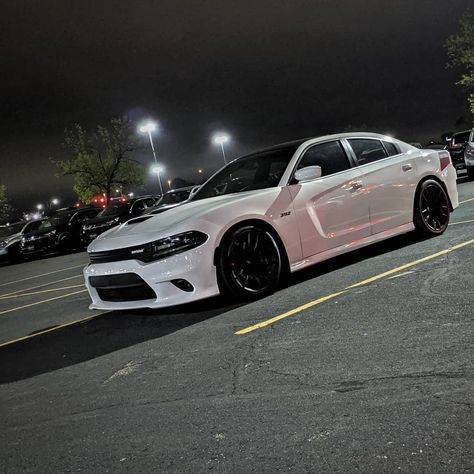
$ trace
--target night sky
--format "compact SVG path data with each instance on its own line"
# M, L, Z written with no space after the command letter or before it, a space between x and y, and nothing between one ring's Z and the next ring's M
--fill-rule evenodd
M57 177L48 157L62 158L62 131L77 122L88 128L125 113L135 122L150 116L161 123L161 132L154 137L159 159L166 166L165 180L179 176L192 180L198 179L197 168L203 168L206 175L222 164L221 152L209 142L212 131L227 130L234 139L227 149L231 157L265 146L293 139L341 131L350 125L390 133L403 140L424 142L438 138L442 132L468 128L459 119L468 116L465 96L455 84L461 71L446 70L445 38L456 31L460 16L473 2L466 0L422 0L234 1L196 0L154 1L19 0L2 3L0 24L1 98L0 121L0 183L6 184L15 207L24 209L55 195L66 201L73 198L71 179ZM153 157L144 137L135 156L147 166ZM157 192L156 182L149 179L143 191Z

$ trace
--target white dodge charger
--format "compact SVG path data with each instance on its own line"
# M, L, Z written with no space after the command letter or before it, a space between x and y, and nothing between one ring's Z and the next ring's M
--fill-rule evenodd
M235 160L214 174L185 204L156 215L146 215L133 219L102 234L88 246L90 263L84 270L86 284L91 296L93 309L159 308L194 301L224 292L242 298L255 298L271 293L285 275L329 258L414 229L425 235L440 235L447 229L450 214L458 205L456 174L448 152L441 150L422 150L390 137L372 133L351 133L301 140L276 146Z

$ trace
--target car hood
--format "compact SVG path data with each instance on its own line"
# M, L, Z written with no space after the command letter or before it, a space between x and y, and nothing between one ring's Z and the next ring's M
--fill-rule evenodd
M6 237L0 237L0 242L4 242L8 244L9 243L20 239L22 235L21 231L20 233L18 233L12 234Z
M246 205L244 201L255 199L256 195L279 193L280 188L270 188L268 189L251 191L208 198L200 200L186 202L175 207L172 212L166 212L155 215L146 214L111 229L102 234L91 243L88 248L89 252L101 251L139 245L143 244L181 232L192 230L197 221L206 219L211 213L239 203L239 209L250 208L252 204Z

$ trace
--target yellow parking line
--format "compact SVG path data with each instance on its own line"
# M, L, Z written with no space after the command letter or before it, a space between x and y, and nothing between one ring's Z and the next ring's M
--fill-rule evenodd
M56 273L78 268L82 268L87 264L80 264L82 265L78 265L57 270L37 275L21 279L0 284L0 287L5 286L16 283L18 283L29 280Z
M104 314L110 313L112 311L106 311L86 317L65 323L35 333L5 342L0 344L0 348L14 344L23 341L31 339L44 334L48 333L70 326L84 322L95 318Z
M30 296L40 294L64 290L81 287L84 287L84 284L77 284L79 285L74 285L63 287L38 291L34 292L25 293L0 296L0 301L7 299L18 298L26 296Z
M65 298L69 296L85 292L88 290L86 289L82 290L81 290L73 292L63 295L51 298L33 303L25 305L20 306L6 310L2 311L0 311L0 315L1 315L15 311L26 308L30 307L49 302L55 300Z
M350 289L365 285L388 276L419 264L449 253L455 250L459 249L468 245L474 244L474 239L468 241L454 246L419 259L387 271L369 278L356 283L347 287L346 289Z
M278 321L300 312L311 307L319 304L336 297L346 292L341 290L340 292L334 293L310 302L300 306L280 315L257 324L238 331L234 334L241 335L259 329L274 323Z
M80 274L74 276L61 279L53 281L53 282L46 283L23 289L18 290L11 292L3 294L0 294L0 299L7 296L14 295L20 293L24 291L28 291L40 288L47 286L50 286L57 283L70 280L72 279L79 278L83 276L84 275Z
M242 335L267 326L321 303L327 301L347 292L348 290L368 284L399 272L406 269L433 259L470 245L474 244L474 239L461 243L449 248L416 260L376 275L364 280L360 281L349 286L342 290L309 302L282 314L249 327L240 330L235 333L237 335Z

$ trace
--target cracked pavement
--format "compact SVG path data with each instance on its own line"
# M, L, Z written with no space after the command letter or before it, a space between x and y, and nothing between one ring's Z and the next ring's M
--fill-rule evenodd
M474 391L473 364L474 245L469 246L416 266L397 278L386 278L358 288L257 331L238 337L234 332L383 271L474 238L474 223L452 225L442 237L419 241L407 235L295 274L289 284L270 297L248 304L230 306L219 298L167 311L111 313L0 349L0 471L5 473L28 472L243 472L359 472L454 473L474 471L472 395ZM4 333L13 337L57 324L48 313L75 312L83 301L79 298L62 305L39 307L11 314L0 321ZM474 219L474 200L461 206L452 216L452 222ZM63 256L25 264L25 272L55 264ZM461 201L474 196L474 182L460 182ZM68 257L71 266L85 258L81 253ZM4 275L21 267L0 267Z

